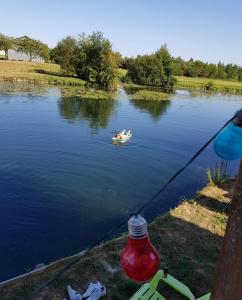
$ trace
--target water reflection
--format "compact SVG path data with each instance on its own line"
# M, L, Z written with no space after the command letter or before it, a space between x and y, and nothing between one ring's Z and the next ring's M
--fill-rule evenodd
M162 91L159 87L153 86L136 86L130 85L132 86L125 86L124 89L127 94L133 94L141 90L150 91L155 91L162 92Z
M153 119L153 120L157 121L167 110L171 103L170 101L156 100L137 100L131 99L129 100L132 104L132 105L142 111L148 112Z
M0 81L0 93L3 94L19 94L31 96L30 95L36 96L40 96L47 95L50 89L51 88L47 85L36 84L24 82L10 82Z
M232 98L217 96L208 101L205 93L202 98L188 95L171 97L170 102L146 100L128 100L126 93L121 90L116 100L88 100L77 97L65 96L59 92L59 87L46 87L48 93L40 97L29 96L29 91L39 87L32 85L17 94L0 94L0 134L1 138L0 157L0 266L0 281L19 275L27 267L33 267L41 262L45 263L84 249L116 223L148 200L197 150L203 144L226 122L241 105L242 98ZM149 218L168 210L179 202L181 197L188 197L204 184L207 168L215 163L217 159L211 146L192 166L157 199L146 214ZM129 144L118 149L111 144L112 132L126 127L131 128L135 133ZM93 136L88 133L89 127L100 128L98 135ZM17 84L12 87L8 83L4 91L16 90ZM153 117L162 119L162 122L153 122ZM161 117L167 108L167 113ZM106 130L100 129L107 126Z
M92 128L94 132L97 132L99 128L105 128L108 126L109 120L113 112L116 105L116 100L112 99L104 99L100 100L90 99L82 99L78 97L64 97L66 98L61 98L58 104L60 113L64 118L70 121L83 120L83 119L88 121L90 128Z

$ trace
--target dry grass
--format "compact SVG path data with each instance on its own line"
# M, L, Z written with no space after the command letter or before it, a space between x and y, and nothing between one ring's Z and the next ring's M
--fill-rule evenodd
M161 259L161 265L169 264L170 273L188 285L197 296L204 294L210 289L213 272L220 248L226 225L227 219L226 212L231 196L231 184L221 188L214 186L208 186L197 195L194 199L182 202L178 207L174 209L164 216L157 218L149 227L150 237L160 253ZM133 282L126 278L120 270L113 273L107 270L103 265L103 261L107 262L113 267L119 267L119 256L122 249L126 242L126 237L121 238L107 243L95 249L90 253L83 256L79 263L73 266L33 299L62 299L67 296L65 288L66 284L72 283L73 287L83 292L91 280L101 280L107 287L107 296L102 299L129 299L134 292L138 289L139 284ZM29 277L15 282L0 288L0 299L5 300L24 299L37 287L47 280L54 272L60 268L73 258L57 262L47 269ZM164 287L161 294L168 295L169 299L182 299Z
M6 81L17 82L24 82L43 83L59 85L74 85L83 86L86 82L74 77L65 76L61 70L59 65L55 64L47 63L27 62L21 61L8 61L0 60L0 80Z

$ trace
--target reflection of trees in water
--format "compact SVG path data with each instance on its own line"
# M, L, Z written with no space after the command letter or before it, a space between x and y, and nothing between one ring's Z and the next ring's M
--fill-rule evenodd
M59 104L60 114L66 119L71 121L80 120L87 120L89 124L90 128L94 129L95 132L100 128L107 128L110 117L112 114L116 104L116 101L113 99L104 99L100 100L88 99L83 99L76 97L65 97L60 100Z
M145 111L149 113L154 120L158 120L161 116L163 114L166 112L171 103L170 101L158 100L138 100L130 99L130 101L134 106L142 111Z

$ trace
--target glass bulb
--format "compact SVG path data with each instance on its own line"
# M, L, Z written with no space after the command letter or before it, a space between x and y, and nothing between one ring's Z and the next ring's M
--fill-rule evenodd
M124 271L128 277L136 281L141 282L147 281L154 276L158 269L160 264L160 260L159 255L157 251L150 241L148 237L147 228L147 224L144 218L139 215L130 218L128 223L129 231L129 235L127 244L124 249L121 255L121 265Z
M232 122L224 128L216 138L214 142L214 150L219 157L225 160L234 160L238 159L242 157L242 127L237 125Z

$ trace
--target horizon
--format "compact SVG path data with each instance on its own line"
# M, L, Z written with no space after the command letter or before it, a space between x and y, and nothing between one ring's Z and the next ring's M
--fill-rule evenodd
M240 15L242 4L236 0L231 2L214 0L212 4L208 0L196 2L189 0L184 3L174 0L167 3L154 0L149 2L133 0L130 4L127 0L114 2L110 0L106 0L101 3L95 1L87 4L74 0L60 4L55 0L49 3L45 0L32 4L30 0L23 0L21 4L14 0L10 3L2 3L0 17L1 33L15 37L26 35L42 41L52 48L63 38L68 35L75 36L83 32L89 34L95 31L102 31L105 37L111 41L114 51L118 51L124 56L128 57L153 53L163 45L166 44L172 56L176 57L181 56L185 61L191 58L209 63L216 63L220 61L225 64L233 64L242 65L241 51L242 47L242 41L238 38L239 30L242 26ZM7 22L11 15L11 23Z

